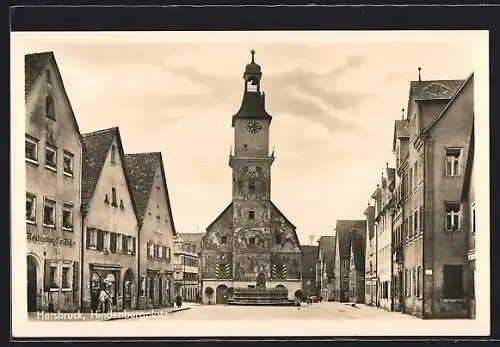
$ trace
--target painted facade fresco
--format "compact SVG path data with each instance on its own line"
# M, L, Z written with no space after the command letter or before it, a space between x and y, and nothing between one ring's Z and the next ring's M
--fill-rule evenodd
M257 163L240 162L234 165L233 170L233 196L237 199L247 200L248 199L265 200L269 199L270 189L270 164L257 162Z

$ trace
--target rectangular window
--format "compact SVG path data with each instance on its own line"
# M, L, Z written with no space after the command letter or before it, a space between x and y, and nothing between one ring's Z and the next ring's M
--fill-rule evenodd
M461 149L459 148L447 148L446 150L445 148L446 162L446 176L456 176L460 175L460 167Z
M95 237L97 238L96 247L97 250L102 251L104 248L104 231L98 229L96 232L97 236Z
M57 283L57 272L58 268L56 265L52 265L50 269L49 279L50 283L50 288L59 288L58 284Z
M63 158L63 171L65 175L72 176L73 174L73 158L74 158L73 154L70 153L66 151L64 151Z
M474 233L475 233L476 229L476 218L475 207L475 203L472 203L471 210L471 221L472 225L471 226L471 232Z
M27 193L26 196L26 221L30 223L35 223L36 221L36 199L35 195Z
M423 206L420 206L419 211L419 216L420 220L419 225L419 233L422 233L424 229L424 213Z
M255 237L250 237L249 240L249 244L254 245L255 243Z
M55 201L50 200L45 198L44 203L44 215L43 222L44 226L53 227L55 226L55 208L56 204Z
M410 168L408 175L408 193L411 194L413 187L413 168Z
M55 170L53 171L57 170L57 149L55 146L49 145L47 142L45 150L45 166L50 169Z
M163 247L164 246L158 245L158 258L159 260L163 260L163 255L164 257L163 250L164 250Z
M62 279L61 281L62 289L70 289L70 283L69 279L70 269L69 267L63 267L62 270Z
M25 158L30 161L38 163L38 140L35 139L26 135L25 144Z
M417 235L419 234L419 225L418 227L419 220L418 215L419 211L417 209L414 213L413 221L414 223L414 234Z
M68 204L64 204L63 207L63 216L62 214L63 220L63 226L62 226L64 230L72 231L73 229L73 206Z
M122 253L127 253L128 251L128 236L124 235L122 235Z
M459 231L460 229L460 204L458 203L446 203L445 207L446 219L446 230L451 231Z
M154 257L154 244L151 242L149 242L147 248L148 246L148 257L149 259L153 259Z
M128 236L127 245L127 253L129 254L133 254L135 249L135 238L131 236Z
M281 233L277 232L275 235L275 243L277 244L281 244L282 240L282 238Z
M117 146L113 145L111 147L111 156L110 160L111 164L115 164L116 156L116 147Z
M87 228L87 248L94 249L96 248L97 234L96 229L92 228Z
M463 295L463 269L462 265L444 265L443 270L443 299L462 299Z
M254 218L255 220L255 211L251 210L248 212L248 218L253 220Z
M122 242L123 236L122 234L117 234L117 242L116 240L117 248L117 252L122 252L123 240Z
M222 244L226 244L227 242L227 237L225 236L221 236L221 242Z
M413 187L415 190L418 185L418 160L414 163L413 174L414 178L413 179L413 183L414 185Z
M413 215L410 215L408 219L408 224L409 236L410 240L413 236L414 231L413 228Z
M55 109L55 104L53 99L52 96L48 95L45 100L46 112L46 117L53 120L56 120Z
M146 294L146 278L145 276L141 276L140 281L140 287L139 296L144 297Z

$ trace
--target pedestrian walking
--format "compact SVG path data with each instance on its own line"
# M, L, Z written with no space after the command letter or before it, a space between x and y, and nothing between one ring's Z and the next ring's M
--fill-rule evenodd
M109 295L104 288L102 288L99 295L99 301L97 311L102 313L105 312L106 312L106 304L109 297Z

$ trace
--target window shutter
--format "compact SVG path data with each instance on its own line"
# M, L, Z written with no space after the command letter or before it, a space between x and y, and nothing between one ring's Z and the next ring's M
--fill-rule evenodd
M116 233L112 232L110 234L110 252L115 253L116 251Z
M80 274L79 262L78 261L74 261L76 262L73 262L73 283L72 285L74 296L75 301L77 301L77 294L79 290L80 282L79 274Z
M122 235L122 253L127 253L127 237L126 235Z
M49 291L51 286L50 279L51 266L51 262L49 259L45 259L44 264L44 291L47 292Z
M151 259L150 251L151 243L149 240L147 243L147 247L146 251L147 255L147 259Z
M90 247L90 234L91 230L88 226L87 228L86 233L86 248L89 249Z
M135 255L136 251L136 238L134 237L132 237L132 255Z
M97 242L96 249L100 251L103 250L103 240L104 242L103 237L104 235L102 230L98 229L97 232Z

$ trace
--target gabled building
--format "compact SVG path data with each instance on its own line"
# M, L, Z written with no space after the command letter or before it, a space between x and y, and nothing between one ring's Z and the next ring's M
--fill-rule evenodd
M353 228L358 229L365 229L366 220L337 220L336 228L334 270L335 275L334 280L334 301L345 302L349 301L349 277L351 253L351 241L350 232Z
M174 269L174 278L175 296L179 295L182 297L183 301L194 302L199 294L199 271L200 263L195 243L187 241L181 238L179 234L174 239L173 259Z
M393 295L392 291L393 287L392 280L392 269L393 265L392 248L393 218L393 201L392 197L395 186L395 170L386 166L386 177L382 176L381 180L374 195L375 205L375 216L374 223L376 242L376 270L377 288L376 305L387 310L392 310L392 299Z
M125 154L126 167L130 176L133 196L136 205L141 227L139 232L138 273L139 277L138 296L138 308L142 309L147 308L167 307L173 304L173 276L172 253L174 237L176 233L167 186L162 156L160 152Z
M130 176L126 170L125 157L119 130L116 126L109 129L101 130L83 135L85 146L83 157L82 192L82 211L84 236L83 241L82 280L83 310L97 310L99 292L103 287L111 293L111 307L113 311L137 308L137 286L138 274L137 245L139 222L136 205L133 196Z
M377 270L376 251L377 247L376 240L376 236L374 230L374 224L375 206L371 205L368 205L364 213L366 217L366 227L367 233L366 237L365 264L365 298L364 302L368 305L375 305L377 294L376 288L377 284L377 276L376 278Z
M203 238L205 235L205 233L199 232L196 232L192 233L179 233L180 238L186 242L190 243L190 244L194 245L194 251L198 257L198 289L196 292L198 296L201 291L201 266L200 262L201 256L201 252L203 248ZM194 298L198 299L200 298L196 297Z
M25 153L26 175L26 226L27 248L27 301L28 311L74 311L80 309L80 267L82 227L80 213L81 177L82 153L84 144L53 53L46 52L25 55Z
M316 279L316 270L315 265L318 253L319 246L309 245L302 245L301 248L303 256L302 257L302 290L303 294L307 297L312 296L317 296Z
M349 301L356 303L364 303L365 297L365 251L366 247L365 243L366 239L366 229L364 225L361 227L354 227L349 232L350 236L349 283Z
M400 206L396 208L402 222L399 226L403 236L404 290L403 311L425 318L459 318L468 316L469 279L468 270L464 265L467 248L461 203L463 177L467 158L474 111L473 74L466 80L451 80L411 81L405 128L409 137L396 136L396 170L398 177L400 197L396 199Z

